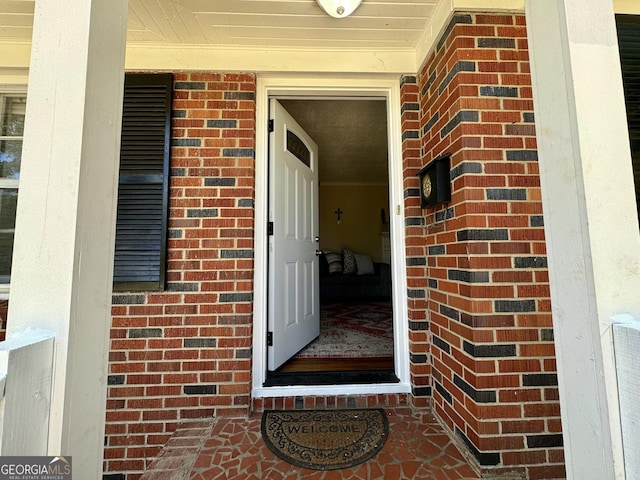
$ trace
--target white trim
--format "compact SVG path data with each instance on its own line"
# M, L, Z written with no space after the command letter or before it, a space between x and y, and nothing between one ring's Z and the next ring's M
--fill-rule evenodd
M256 102L256 175L255 228L255 257L253 339L252 394L254 398L299 395L410 393L408 331L408 309L406 292L405 247L404 217L402 211L403 197L400 78L396 75L375 76L353 75L274 75L258 75ZM288 95L359 98L377 96L387 100L389 152L389 177L391 222L391 234L393 290L395 370L400 383L365 385L263 387L267 372L266 352L267 272L267 212L268 104L269 96L290 96Z
M18 189L19 187L19 179L13 178L0 178L0 189ZM12 138L17 138L22 141L22 137L14 137ZM4 140L4 138L0 138L0 141Z
M298 386L268 387L253 388L252 394L252 398L275 397L308 396L319 396L342 395L372 395L381 394L410 393L410 388L401 383L390 383L386 384L379 384L365 385L361 384L345 385Z
M18 85L10 84L0 83L0 94L6 95L9 94L22 94L27 95L27 84L22 84Z
M416 71L415 49L409 46L405 48L372 50L355 48L345 48L335 49L318 47L314 48L281 48L267 46L205 45L189 45L161 44L153 45L129 43L127 47L126 70L175 70L208 71L214 65L216 70L223 71L288 72L324 72L331 74L338 72L347 74L358 72L381 73L394 73L398 74Z

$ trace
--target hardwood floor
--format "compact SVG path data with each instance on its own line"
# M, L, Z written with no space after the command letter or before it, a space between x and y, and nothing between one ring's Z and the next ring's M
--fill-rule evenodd
M376 358L346 358L342 359L330 358L298 359L291 360L274 372L269 372L264 386L325 385L395 383L399 381L394 372L394 361L392 357L378 357Z
M277 372L293 373L339 371L363 371L394 370L394 359L391 357L374 357L370 358L315 358L293 359L284 364Z

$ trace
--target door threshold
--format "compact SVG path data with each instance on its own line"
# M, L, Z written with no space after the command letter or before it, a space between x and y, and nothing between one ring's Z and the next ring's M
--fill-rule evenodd
M359 371L335 371L313 372L269 372L266 380L263 385L264 387L283 386L315 386L338 385L386 384L399 383L400 381L394 371L380 370L373 371L369 370L361 370Z

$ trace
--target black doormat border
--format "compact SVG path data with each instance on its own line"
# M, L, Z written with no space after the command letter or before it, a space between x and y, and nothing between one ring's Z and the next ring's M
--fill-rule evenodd
M262 413L261 431L264 442L275 455L293 465L314 470L332 470L349 468L369 460L380 451L389 434L389 426L385 411L381 409L343 409L339 410L267 410ZM313 446L296 441L294 431L286 432L288 426L295 421L300 422L325 445ZM365 422L364 432L349 427L349 422L361 422ZM300 434L299 428L295 433ZM347 426L342 429L341 424Z

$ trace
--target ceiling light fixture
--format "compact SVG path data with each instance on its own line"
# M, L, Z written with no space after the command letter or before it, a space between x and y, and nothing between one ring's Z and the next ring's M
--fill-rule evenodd
M348 16L354 12L362 2L362 0L315 0L326 13L335 18L343 18Z

